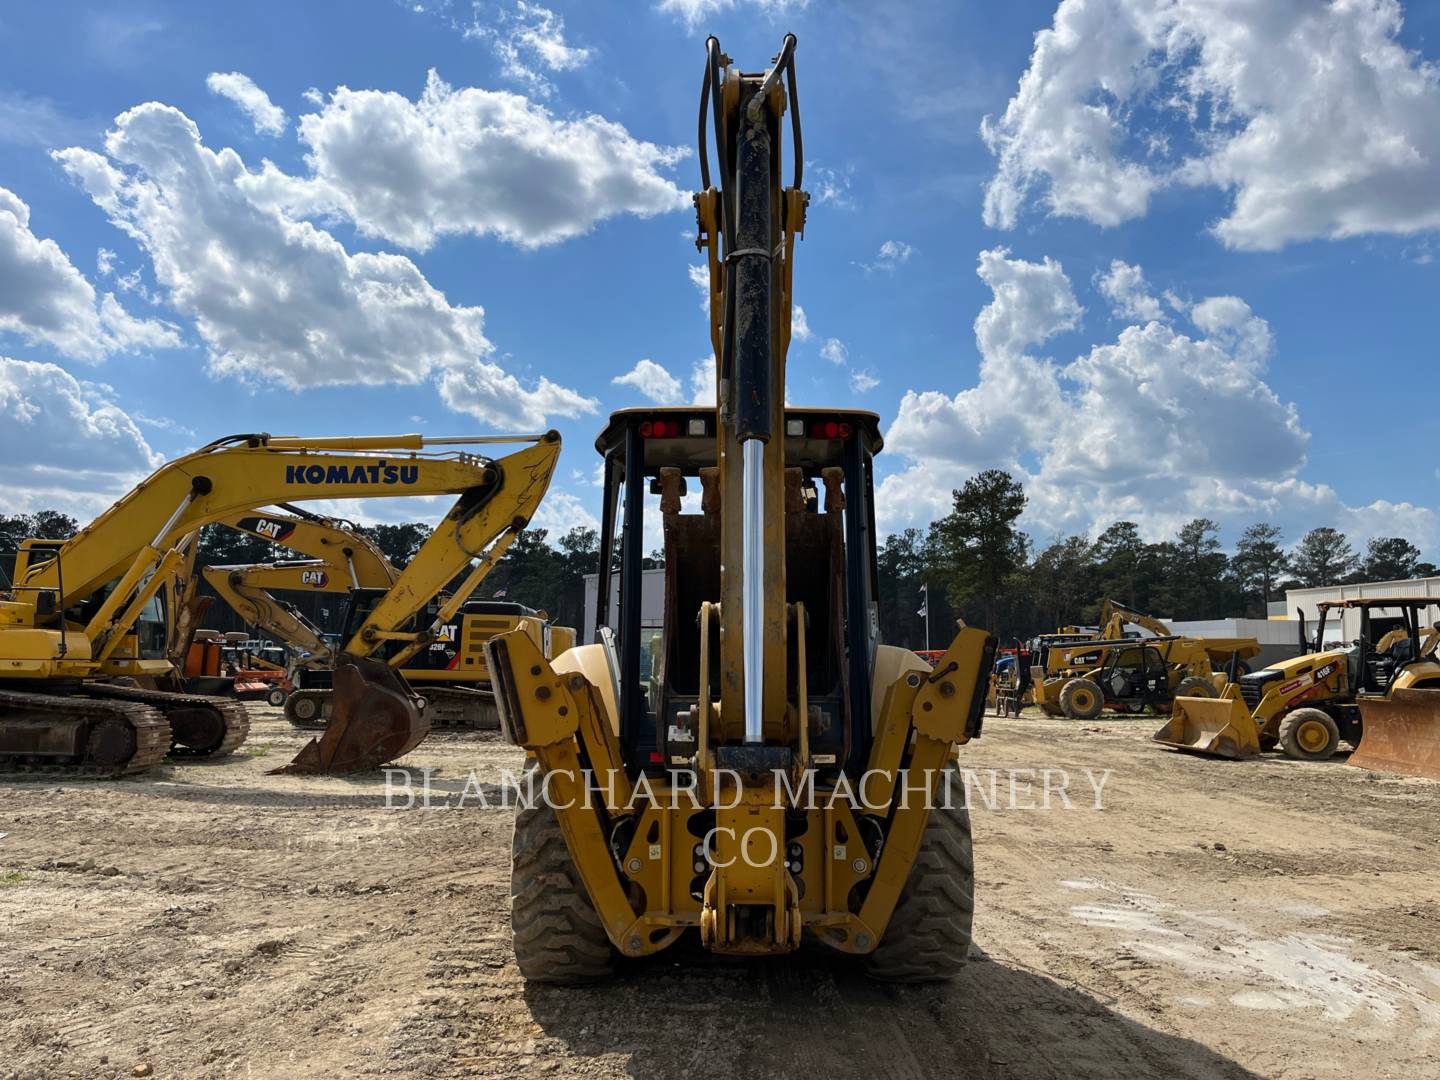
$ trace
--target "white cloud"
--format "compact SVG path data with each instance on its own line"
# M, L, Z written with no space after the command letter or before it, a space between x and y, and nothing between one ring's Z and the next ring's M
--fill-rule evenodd
M837 338L831 337L825 340L820 349L820 354L822 358L838 366L845 366L848 361L848 351L843 342Z
M504 74L543 96L553 94L553 86L541 71L568 71L579 67L591 58L594 50L569 44L565 39L564 18L538 4L517 0L513 11L501 10L494 27L475 22L464 31L465 37L488 40L500 63Z
M907 391L885 440L909 465L881 483L878 499L884 527L924 524L949 510L949 492L980 468L1005 467L1024 482L1031 501L1022 524L1034 533L1092 532L1117 519L1136 520L1156 540L1196 516L1209 516L1233 527L1261 519L1278 521L1294 536L1316 524L1335 524L1362 538L1393 528L1425 545L1440 542L1434 511L1409 504L1346 505L1333 489L1301 480L1308 437L1295 407L1279 398L1264 379L1275 346L1269 325L1236 296L1208 297L1188 309L1189 331L1154 320L1127 325L1110 343L1098 344L1065 366L1032 354L1034 347L1076 326L1081 309L1062 267L1052 260L1026 262L1001 249L981 253L979 272L995 295L974 322L981 360L978 383L952 396L936 391ZM1144 282L1138 267L1124 279Z
M661 365L649 359L640 359L630 371L611 380L614 385L629 386L657 404L666 405L680 404L683 398L682 383Z
M657 11L679 15L689 29L696 29L703 20L710 19L722 12L734 9L737 5L737 0L659 0ZM802 9L808 6L809 0L742 0L748 5L761 9L772 17L782 15L789 11Z
M791 328L792 341L807 341L813 336L809 325L807 316L802 306L795 304L792 309Z
M838 208L849 209L855 206L850 192L853 176L853 165L839 169L818 165L807 161L805 177L806 183L816 204L830 204Z
M120 115L105 142L106 155L74 147L54 154L117 226L133 237L150 255L156 279L173 308L192 318L209 349L209 366L215 374L300 388L319 385L436 382L447 405L499 425L541 426L547 414L571 415L594 410L595 402L543 379L531 390L485 358L492 354L481 307L452 305L407 257L386 253L348 253L333 235L252 198L252 175L234 150L212 151L203 144L198 127L177 108L150 102Z
M0 513L18 513L53 508L88 521L160 464L162 459L151 450L135 420L108 398L105 387L82 383L55 364L0 357L0 413L7 421L0 429L0 457L8 463Z
M452 409L469 414L486 423L505 430L518 425L533 431L543 428L551 416L574 417L595 412L599 402L574 390L555 384L542 375L533 390L524 388L518 379L493 363L481 362L451 368L438 375L437 383L442 400Z
M909 260L914 253L914 248L906 242L895 240L887 240L882 243L875 259L871 262L859 264L868 272L880 271L887 272L892 272L900 265Z
M710 299L710 283L708 266L699 264L692 264L687 267L688 278L696 289L700 299L701 310L708 316Z
M491 235L524 247L540 247L583 234L599 222L623 213L646 217L687 208L691 199L663 173L689 154L686 148L659 146L633 137L623 126L593 114L563 120L519 94L473 88L452 89L432 70L417 102L391 91L336 89L319 112L304 115L298 123L312 175L302 178L286 175L270 164L243 181L256 200L282 207L295 216L339 215L353 222L361 233L423 251L445 234Z
M1030 64L1001 119L986 119L981 132L999 161L985 194L985 222L1013 228L1026 201L1036 196L1050 213L1110 226L1144 215L1155 192L1177 185L1214 187L1232 196L1226 215L1212 226L1216 237L1231 248L1273 250L1298 240L1381 233L1408 234L1440 228L1440 72L1400 43L1401 9L1397 0L1349 0L1325 4L1296 0L1236 5L1208 0L1061 0L1051 27L1037 34Z
M981 359L978 383L951 396L937 390L906 391L886 440L888 447L918 461L941 461L966 468L978 461L1016 461L1027 447L1046 444L1055 418L1064 411L1053 364L1029 355L1028 349L1076 326L1083 311L1060 264L1049 258L1037 263L1011 258L1005 248L981 252L977 272L995 295L975 319L974 328ZM949 504L949 486L935 494L935 507Z
M1160 302L1149 293L1149 287L1139 266L1131 265L1117 259L1113 260L1108 271L1097 275L1096 284L1101 294L1109 300L1115 317L1146 322L1164 319L1165 315Z
M547 539L553 544L572 529L578 527L598 529L601 523L584 500L570 492L551 486L527 527L535 529L545 529L548 533Z
M207 77L206 84L211 92L231 100L249 116L257 133L278 136L284 133L289 122L284 110L272 102L268 95L247 76L239 72L221 73L213 72Z
M690 382L693 404L714 408L718 397L716 381L716 364L714 355L710 354L696 361L692 367Z
M163 322L133 318L109 292L98 298L95 289L54 240L38 238L30 228L30 208L10 190L0 187L0 333L14 333L30 344L47 344L67 356L82 360L99 360L115 353L175 347L181 342L175 328Z
M850 378L850 384L853 391L857 393L865 393L880 385L880 381L870 369L852 371Z

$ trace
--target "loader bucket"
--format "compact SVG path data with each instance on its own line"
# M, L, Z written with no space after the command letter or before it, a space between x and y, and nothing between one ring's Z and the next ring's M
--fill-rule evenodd
M1174 699L1172 714L1168 722L1152 737L1155 742L1183 750L1235 760L1242 760L1258 756L1260 752L1258 728L1240 696L1238 684L1229 684L1219 698L1178 697Z
M1396 689L1387 697L1359 697L1362 726L1361 744L1348 760L1348 764L1368 769L1440 779L1440 689Z
M336 661L333 680L332 715L322 736L311 740L289 765L272 772L287 774L341 774L371 769L405 755L422 741L429 731L429 721L425 719L403 679L390 666L375 660L342 654Z

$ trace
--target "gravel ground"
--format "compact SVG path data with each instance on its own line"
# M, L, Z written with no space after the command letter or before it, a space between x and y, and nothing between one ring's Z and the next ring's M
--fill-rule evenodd
M735 963L682 951L627 968L612 984L578 991L526 987L511 957L507 912L510 811L385 809L385 779L269 777L303 742L274 709L252 707L256 721L245 752L220 763L169 765L147 777L109 783L0 780L0 1077L609 1076L723 1078L791 1074L902 1077L1414 1077L1440 1074L1440 892L1435 870L1440 783L1275 758L1245 764L1199 759L1150 746L1153 720L1110 718L1088 725L1036 718L990 720L984 738L960 753L974 781L978 878L975 962L953 985L917 988L882 987L821 953L762 963ZM436 796L460 791L472 769L489 795L521 756L493 735L432 735L405 764L433 769Z

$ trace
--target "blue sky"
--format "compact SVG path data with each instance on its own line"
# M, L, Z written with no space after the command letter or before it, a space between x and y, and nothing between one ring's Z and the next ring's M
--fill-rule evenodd
M790 399L875 409L887 431L881 523L924 525L973 470L1000 465L1021 474L1033 496L1025 525L1038 541L1132 517L1154 538L1201 513L1223 522L1227 539L1253 520L1276 520L1292 539L1323 523L1363 536L1399 533L1440 554L1432 393L1440 191L1440 15L1435 5L1280 0L1239 16L1211 0L868 4L756 0L483 4L359 2L340 4L10 4L0 11L0 391L12 422L0 442L11 468L2 511L59 506L88 517L159 462L229 432L458 434L559 427L567 456L541 522L555 529L599 518L591 441L612 408L694 398L710 349L700 294L692 281L695 115L704 35L713 31L745 69L763 68L786 29L797 33L811 210L794 277L810 335L792 346ZM403 503L368 514L414 516Z

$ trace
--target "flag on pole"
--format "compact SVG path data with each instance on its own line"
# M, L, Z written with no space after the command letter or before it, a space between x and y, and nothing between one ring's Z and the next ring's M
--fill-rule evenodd
M917 611L917 615L924 617L928 617L928 583L922 583L919 591L923 597L921 606Z

